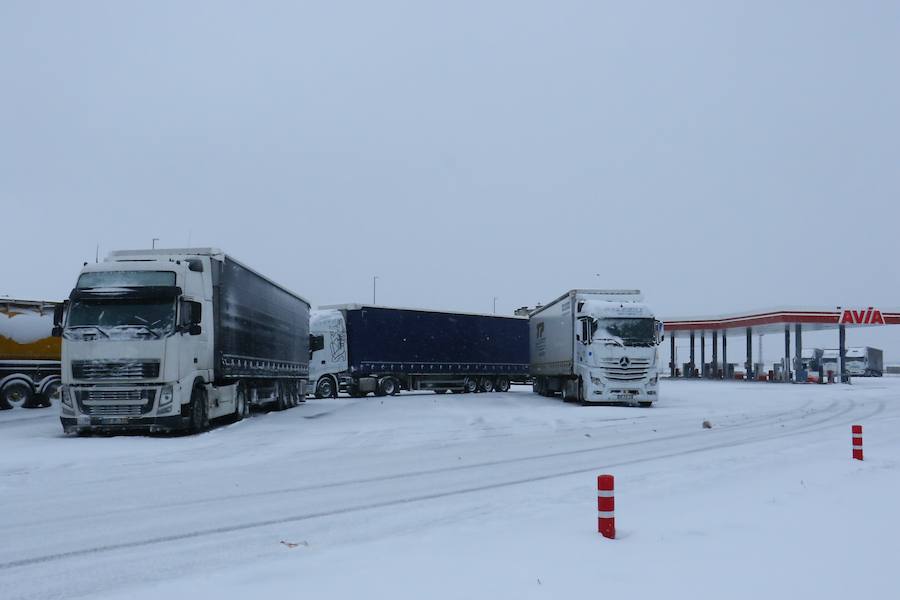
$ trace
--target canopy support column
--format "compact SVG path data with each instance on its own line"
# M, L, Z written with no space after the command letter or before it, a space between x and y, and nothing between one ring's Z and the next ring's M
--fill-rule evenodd
M788 383L791 381L791 377L792 367L790 357L790 325L785 325L785 335L784 348L785 352L784 357L784 367L783 382Z
M846 369L846 329L844 324L839 324L839 357L840 383L849 383L849 376Z
M723 379L728 379L729 375L728 373L727 350L727 338L726 336L727 330L722 330L722 355L723 375Z
M705 349L706 351L705 338L705 331L701 331L700 338L700 354L701 358L700 371L700 376L704 378L707 376L706 370L706 356Z
M690 336L690 349L689 366L690 372L685 375L688 377L694 377L695 361L695 332L691 329Z
M795 326L795 381L799 383L805 382L801 379L802 363L802 325L798 323Z
M675 345L676 336L674 330L670 334L670 377L674 378L676 374L676 354L675 350L676 344Z
M718 372L718 331L712 331L712 363L713 371L712 376L715 380L719 377Z
M746 330L746 354L745 371L747 380L752 380L753 378L752 345L752 328L747 327Z

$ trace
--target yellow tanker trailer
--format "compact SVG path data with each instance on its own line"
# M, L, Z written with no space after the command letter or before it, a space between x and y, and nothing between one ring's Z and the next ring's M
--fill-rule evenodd
M58 392L60 381L60 339L52 336L54 310L58 303L0 298L0 408L49 406Z

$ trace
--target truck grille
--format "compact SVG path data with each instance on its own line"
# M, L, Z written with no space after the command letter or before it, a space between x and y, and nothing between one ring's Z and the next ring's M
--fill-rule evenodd
M139 416L152 410L156 390L146 389L94 389L77 390L76 395L80 411L84 414L95 416Z
M602 363L603 373L608 380L625 382L641 380L647 377L650 361L646 359L629 359L626 364L621 364L618 359L604 359Z
M99 379L150 379L159 377L160 367L160 361L153 360L113 361L83 360L72 362L73 378L78 379L88 380Z
M86 405L82 413L93 416L139 416L143 413L142 406L138 404L130 405Z

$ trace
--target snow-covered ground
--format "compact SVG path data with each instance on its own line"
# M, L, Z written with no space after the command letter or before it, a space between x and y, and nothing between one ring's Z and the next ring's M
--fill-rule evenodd
M268 598L552 598L575 597L795 598L894 597L900 580L895 564L900 536L900 377L829 386L723 382L665 381L655 408L581 407L534 395L524 388L505 394L450 395L410 394L389 398L315 400L287 412L266 414L195 437L64 438L54 409L0 412L0 598ZM596 474L615 474L618 540L605 540L596 533ZM850 460L850 424L864 424L866 462Z

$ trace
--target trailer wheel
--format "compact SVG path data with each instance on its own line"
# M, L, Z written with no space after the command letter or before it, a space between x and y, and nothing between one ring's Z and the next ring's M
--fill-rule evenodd
M8 409L16 407L31 408L34 393L32 387L29 383L22 381L14 381L7 384L0 392L0 409Z
M499 376L496 381L495 387L496 391L501 392L508 392L510 389L510 382L508 377L503 376Z
M336 397L334 382L330 376L326 375L320 378L317 383L315 393L315 397L320 399L323 398L331 398Z
M494 387L494 382L492 378L488 377L482 377L479 383L479 387L480 391L488 393L493 391L495 386Z
M235 411L232 417L233 422L237 422L243 420L249 413L249 406L247 402L246 392L243 386L239 385L237 390L235 393Z
M478 383L476 378L472 377L466 377L463 384L465 394L466 393L473 393L477 392L478 388Z
M189 428L192 433L199 433L208 427L209 423L206 391L202 388L198 386L192 390L190 405L190 424Z

